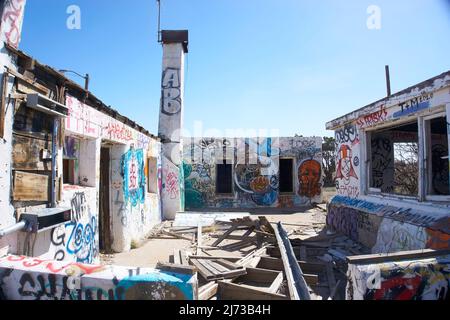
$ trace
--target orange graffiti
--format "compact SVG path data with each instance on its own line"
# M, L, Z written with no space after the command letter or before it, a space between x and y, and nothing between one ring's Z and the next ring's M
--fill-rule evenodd
M265 193L267 190L269 186L270 182L268 178L264 176L259 176L255 178L250 182L250 186L253 191L257 193Z
M321 176L321 167L320 163L315 160L305 160L300 166L298 170L299 187L298 194L301 196L305 196L309 198L312 198L317 195L321 195L321 186L320 182Z
M438 250L443 249L448 249L450 246L450 235L446 233L437 230L429 229L427 227L426 231L428 235L427 245L427 248L432 249Z

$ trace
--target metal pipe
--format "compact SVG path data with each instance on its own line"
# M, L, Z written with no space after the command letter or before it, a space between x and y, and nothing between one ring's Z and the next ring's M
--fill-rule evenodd
M56 169L57 153L57 149L56 151L57 143L58 129L59 119L54 117L53 124L52 146L52 166L51 171L52 175L51 186L51 207L54 208L56 207Z
M385 67L386 79L387 93L387 97L390 97L391 95L391 91L390 74L389 67L387 64Z
M26 222L24 221L20 221L22 222L16 223L16 224L6 228L2 229L0 229L0 238L4 237L10 234L21 230L25 228L26 226Z

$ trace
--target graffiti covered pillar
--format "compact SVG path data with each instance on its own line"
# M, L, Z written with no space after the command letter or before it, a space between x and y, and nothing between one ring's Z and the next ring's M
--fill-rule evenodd
M184 57L187 52L188 38L188 30L174 31L162 30L163 56L162 78L161 85L161 99L158 134L162 142L162 210L164 219L174 219L177 211L184 211L184 192L182 186L184 186L184 181L181 168L182 147L181 132L183 121L184 74Z

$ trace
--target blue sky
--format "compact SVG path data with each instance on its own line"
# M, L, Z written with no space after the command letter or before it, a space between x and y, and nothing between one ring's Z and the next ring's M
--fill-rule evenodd
M332 132L325 130L326 122L381 98L386 94L384 66L390 64L392 91L395 92L439 74L450 69L450 0L345 0L162 0L162 29L188 29L190 40L186 68L185 107L185 128L192 132L195 121L202 121L204 129L276 129L282 136L301 135L333 136ZM27 4L20 48L40 61L59 69L70 69L91 75L90 89L98 98L153 132L157 133L160 92L162 50L157 41L157 0L112 1L108 0L28 0ZM66 29L67 7L72 4L78 5L81 10L81 30ZM377 5L381 10L381 30L369 30L366 25L368 5ZM82 79L72 78L82 84Z

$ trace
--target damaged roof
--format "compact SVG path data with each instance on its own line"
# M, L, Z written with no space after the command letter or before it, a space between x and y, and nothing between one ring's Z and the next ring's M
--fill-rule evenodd
M326 124L326 129L331 130L344 125L348 123L356 120L360 117L368 114L372 112L374 108L382 104L386 104L397 105L399 101L396 101L404 95L410 94L414 92L420 92L426 89L433 91L435 91L450 85L450 70L441 74L400 91L387 97L381 99L363 107L351 112L346 114L327 123ZM405 100L409 99L409 97L406 97ZM391 102L395 101L395 103Z
M11 52L16 55L20 58L32 61L38 67L44 70L49 74L62 82L65 86L82 93L86 94L89 98L91 104L86 103L87 105L120 121L126 124L136 130L156 140L160 141L159 137L152 134L146 129L127 117L121 114L116 110L106 104L89 91L82 87L78 84L70 79L60 72L49 66L41 63L29 55L5 43L5 47Z

